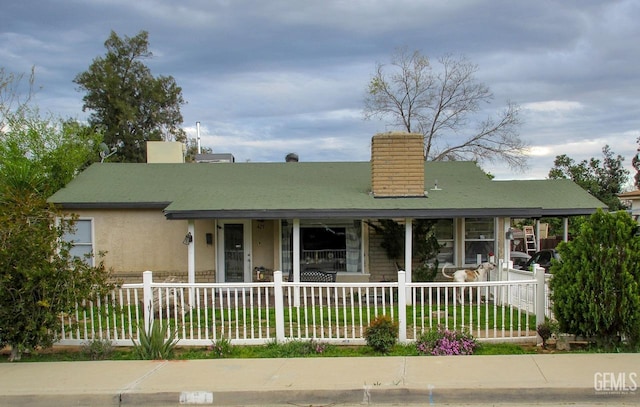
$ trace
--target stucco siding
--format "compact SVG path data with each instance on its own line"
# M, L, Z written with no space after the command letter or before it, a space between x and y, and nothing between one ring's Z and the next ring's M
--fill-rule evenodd
M106 267L113 270L114 276L128 281L142 279L142 271L151 270L158 276L175 276L182 278L187 276L187 246L182 243L187 231L187 221L168 221L161 210L80 210L74 211L79 217L93 220L94 251L105 252L104 261ZM215 245L207 245L205 234L214 232L214 224L212 220L195 221L196 267L196 273L202 276L212 275L215 268ZM208 281L214 281L211 276Z
M275 259L279 258L277 250L280 246L276 244L277 234L278 230L276 226L276 221L270 220L256 220L252 222L252 263L253 267L259 267L261 266L274 271L276 267Z

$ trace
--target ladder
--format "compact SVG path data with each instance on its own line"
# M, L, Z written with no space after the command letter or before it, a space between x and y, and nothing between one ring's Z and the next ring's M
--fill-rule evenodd
M532 254L536 252L537 250L536 240L533 226L524 226L523 228L525 244L525 247L527 254Z

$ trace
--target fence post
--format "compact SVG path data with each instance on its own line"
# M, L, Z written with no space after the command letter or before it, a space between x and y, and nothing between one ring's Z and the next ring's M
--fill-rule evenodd
M278 270L273 272L274 284L275 321L276 329L276 342L283 342L285 338L284 315L284 299L282 281L282 271Z
M406 317L407 303L407 298L406 281L407 275L405 271L399 269L398 274L398 311L399 343L407 343L407 321ZM411 291L409 291L409 295L411 295Z
M143 308L144 326L145 332L150 332L150 324L152 320L154 314L153 305L153 295L151 285L153 279L152 275L152 271L144 271L143 274Z
M536 327L540 324L545 322L545 272L544 268L541 268L536 264L533 265L535 280L536 278L536 303L535 301ZM537 339L538 344L542 344L542 339L538 334Z

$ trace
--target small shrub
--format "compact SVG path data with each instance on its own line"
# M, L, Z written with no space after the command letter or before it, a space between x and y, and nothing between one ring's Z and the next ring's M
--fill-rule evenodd
M82 353L84 354L92 360L102 360L109 359L113 353L114 349L112 342L108 340L102 340L97 339L83 343L82 348Z
M427 331L422 333L416 342L416 347L419 354L440 356L449 355L472 355L478 344L473 337L467 333L446 329L440 326L436 329Z
M141 359L146 360L152 360L169 359L173 357L173 353L178 340L175 331L169 332L169 325L163 325L159 320L154 320L148 333L143 329L139 329L139 342L133 341L135 354Z
M319 342L312 340L302 341L300 345L301 356L311 355L322 354L329 348L329 345L325 343Z
M549 338L550 338L552 333L550 328L548 324L545 322L546 323L542 323L537 326L537 332L540 337L541 337L542 341L542 347L546 349L547 342Z
M398 324L392 320L388 315L380 315L373 320L365 332L365 338L368 345L378 352L384 353L388 353L396 343L398 338Z
M538 335L542 338L542 347L546 349L548 339L549 339L554 335L558 333L558 327L556 322L548 320L546 320L537 326L537 331Z
M212 345L207 349L217 358L224 358L231 355L233 350L233 346L229 340L223 337L212 342Z
M438 263L436 262L435 264L431 264L425 263L421 265L414 270L412 274L412 282L430 282L434 281L437 274L438 269Z

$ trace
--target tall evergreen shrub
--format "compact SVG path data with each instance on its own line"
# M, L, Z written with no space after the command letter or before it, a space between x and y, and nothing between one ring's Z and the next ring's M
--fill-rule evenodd
M608 213L598 210L581 226L580 231L573 241L559 244L558 248L562 261L551 266L553 276L551 283L553 307L561 332L594 338L605 349L616 349L625 344L637 348L640 343L640 238L637 234L639 225L625 212Z

